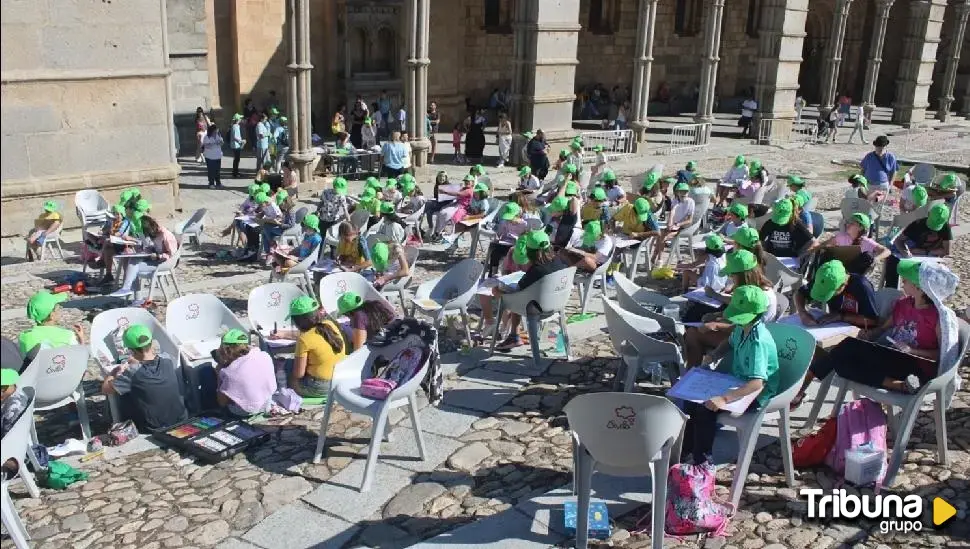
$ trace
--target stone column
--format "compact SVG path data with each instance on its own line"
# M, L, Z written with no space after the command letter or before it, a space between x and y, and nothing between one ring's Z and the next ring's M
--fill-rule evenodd
M555 3L544 0L521 0L516 3L516 19L514 24L516 56L512 81L512 122L515 133L543 128L547 141L560 142L571 139L574 134L571 123L575 94L574 87L578 40L580 0L559 0ZM515 139L514 152L521 144L521 139Z
M952 38L952 48L947 58L947 63L939 106L936 117L940 121L944 122L948 121L950 107L955 99L953 95L959 64L968 18L970 14L970 0L964 0L956 6L958 20L954 28L954 34Z
M911 0L910 9L902 59L900 63L893 106L893 122L908 128L920 125L925 121L925 112L928 105L928 94L932 81L932 76L947 0Z
M964 95L960 115L966 118L970 118L970 76L966 76L965 79Z
M289 57L287 87L287 93L291 149L289 157L299 175L301 183L311 183L313 176L311 166L315 156L311 149L310 99L311 95L310 72L313 67L310 62L309 31L310 23L309 0L288 0L287 11L287 24Z
M795 119L794 105L799 87L798 80L809 0L766 0L762 6L761 21L759 32L759 55L757 61L757 72L755 86L755 97L758 102L759 108L755 115L755 131L759 128L761 119Z
M426 134L427 90L427 75L430 62L428 55L429 41L429 30L430 0L408 0L406 8L406 23L408 27L408 49L406 85L407 119L407 128L412 140L413 162L416 167L424 167L431 142Z
M874 102L876 87L878 82L882 60L882 54L885 42L887 25L890 13L894 0L877 0L877 14L874 24L873 34L871 40L863 93L863 105L866 113L869 117L876 106Z
M841 65L843 48L847 22L852 0L837 0L834 14L833 29L826 48L826 57L820 94L820 104L823 109L829 110L835 107L839 73Z
M659 0L640 0L637 33L636 55L634 59L634 74L632 92L632 117L631 127L635 130L637 142L643 142L646 129L649 125L648 116L648 105L650 94L656 19Z
M710 123L714 121L713 112L720 47L723 13L725 0L709 0L705 23L705 32L704 55L702 62L700 90L697 111L694 120L699 123Z

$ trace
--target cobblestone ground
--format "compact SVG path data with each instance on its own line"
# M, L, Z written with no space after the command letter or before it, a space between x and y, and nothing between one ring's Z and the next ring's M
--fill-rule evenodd
M331 421L326 459L318 465L310 463L322 412L319 408L268 421L264 426L272 432L271 442L214 466L197 464L175 451L156 449L109 461L96 460L83 464L90 478L63 491L43 490L41 498L30 499L19 484L12 487L15 503L39 549L96 547L100 549L211 547L241 536L269 515L304 496L360 458L366 450L371 423L337 408ZM607 337L593 334L575 344L572 362L559 361L518 389L507 404L471 424L457 439L457 450L435 470L418 474L342 546L401 547L502 511L570 481L571 447L562 406L578 393L611 390L617 361ZM962 512L946 531L904 535L882 534L876 522L815 522L807 519L806 503L797 496L799 488L832 487L837 480L826 470L797 471L795 488L785 486L777 443L755 452L740 508L724 538L666 540L665 546L759 549L763 547L970 547L970 521L965 520L970 495L970 400L963 390L947 414L950 465L944 467L935 460L935 430L929 413L920 415L894 493L944 497ZM213 222L201 250L186 256L178 272L181 285L198 284L218 296L237 314L244 317L248 292L266 276L264 269L215 260L221 241L214 232L230 219L230 207L212 203ZM77 263L53 261L42 264L11 264L6 243L2 273L3 316L0 333L11 338L29 325L16 311L33 292L60 280ZM813 169L818 181L842 182L830 178L842 168L821 159L834 153L829 152L765 150L757 155L781 169ZM637 549L649 546L649 535L635 533L637 521L651 510L645 506L615 520L613 538L593 545ZM52 445L79 433L65 409L36 414L40 441ZM109 423L106 402L98 393L97 369L90 367L85 384L94 434L106 432ZM439 252L422 253L415 284L441 274L458 257L467 256L467 239L454 256ZM89 326L94 314L115 303L88 307L77 297L63 309L64 322ZM952 266L966 280L970 280L970 239L961 236L954 244ZM729 158L699 153L705 173L716 174L729 166ZM631 175L647 168L655 159L642 158L616 164L621 174ZM970 286L963 284L950 302L955 309L970 306ZM725 498L734 470L729 466L718 471L718 491ZM496 171L495 180L512 183L511 171ZM456 344L446 333L441 350L452 351ZM687 155L660 159L671 165L682 164ZM660 395L663 389L643 384L641 391ZM671 293L674 286L649 283L649 287ZM970 368L961 367L965 388L970 382ZM822 210L835 208L835 201L819 201ZM450 375L445 386L453 389L459 378ZM153 311L164 321L164 305ZM467 168L447 167L449 172L461 173ZM575 299L568 312L579 312ZM13 547L5 537L0 548Z

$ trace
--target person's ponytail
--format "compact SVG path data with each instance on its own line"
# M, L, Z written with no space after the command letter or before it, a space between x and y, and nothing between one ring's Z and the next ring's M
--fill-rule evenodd
M334 353L340 353L344 351L344 340L342 335L332 322L322 319L316 324L315 329L318 334L325 339L332 349Z

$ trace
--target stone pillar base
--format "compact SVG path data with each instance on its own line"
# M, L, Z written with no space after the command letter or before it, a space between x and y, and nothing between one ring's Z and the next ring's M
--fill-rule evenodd
M649 127L649 120L643 119L645 120L638 120L630 122L630 128L634 131L635 139L635 143L639 144L640 143L646 141L646 131Z

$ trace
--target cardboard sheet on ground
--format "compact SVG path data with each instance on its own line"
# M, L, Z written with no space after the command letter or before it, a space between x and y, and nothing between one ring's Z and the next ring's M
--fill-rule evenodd
M745 381L728 374L717 372L699 367L691 369L667 392L667 396L697 403L702 403L715 396L721 396L744 385ZM758 390L725 406L722 410L737 414L744 413L762 390Z

